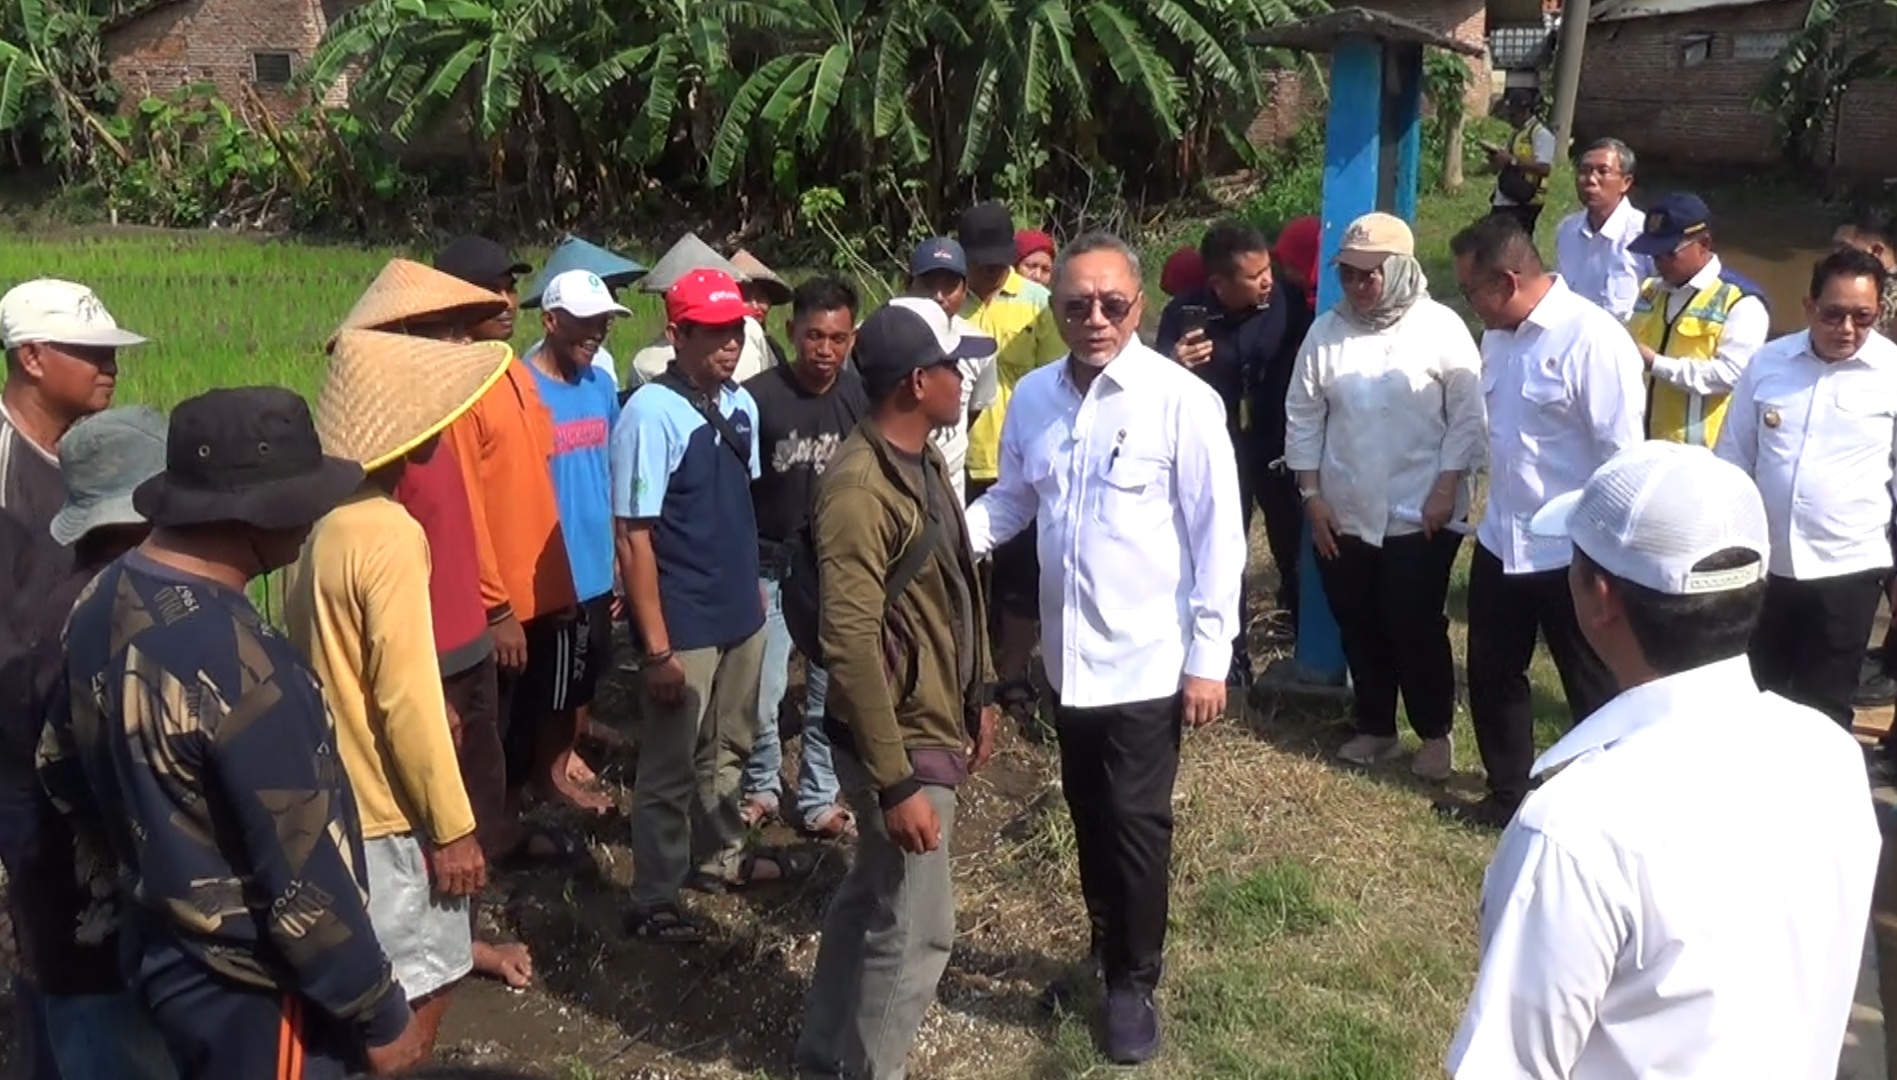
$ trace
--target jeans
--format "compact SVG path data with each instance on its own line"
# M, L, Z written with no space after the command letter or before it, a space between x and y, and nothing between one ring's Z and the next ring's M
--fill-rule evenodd
M849 778L861 835L858 851L827 912L796 1051L797 1075L804 1080L902 1080L920 1023L932 1002L949 960L956 928L951 859L956 797L954 789L924 784L919 793L934 807L941 827L938 849L922 855L905 854L890 840L876 794L863 767L847 754L838 759Z
M743 794L747 797L759 796L775 802L781 794L782 742L778 722L779 708L788 691L790 657L793 646L782 612L779 583L767 578L760 583L767 603L764 645L757 706L757 734L743 774ZM795 807L797 818L807 826L840 799L831 743L822 723L828 675L816 665L807 665L802 757Z
M176 1080L178 1073L162 1036L141 1004L131 993L97 995L45 996L43 1002L46 1024L62 1080Z

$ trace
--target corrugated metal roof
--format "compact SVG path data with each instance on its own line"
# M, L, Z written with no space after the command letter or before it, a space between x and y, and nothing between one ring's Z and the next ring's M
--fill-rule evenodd
M1797 0L1606 0L1592 7L1589 22L1625 21L1678 15L1711 10L1747 7L1765 3L1789 3Z

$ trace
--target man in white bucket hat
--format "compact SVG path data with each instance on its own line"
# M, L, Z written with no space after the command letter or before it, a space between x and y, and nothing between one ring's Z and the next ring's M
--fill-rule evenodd
M1831 1080L1852 1005L1880 843L1860 752L1851 737L1822 714L1757 688L1745 652L1764 603L1770 532L1760 495L1745 472L1698 447L1652 441L1625 449L1599 468L1580 491L1556 497L1533 517L1535 532L1574 544L1568 582L1581 629L1620 689L1532 766L1537 783L1510 823L1486 875L1480 920L1481 971L1446 1065L1454 1077L1772 1077L1776 1080Z

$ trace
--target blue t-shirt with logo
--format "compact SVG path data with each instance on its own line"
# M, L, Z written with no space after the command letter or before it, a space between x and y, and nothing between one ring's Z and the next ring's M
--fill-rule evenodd
M610 593L614 579L614 541L612 519L610 435L618 405L616 385L599 369L590 365L579 372L575 382L547 375L536 366L530 351L526 364L534 374L539 394L552 415L556 442L550 467L576 593L583 602Z
M757 406L750 393L729 381L718 389L716 406L748 453L742 462L691 399L662 382L641 385L627 401L612 434L612 512L619 518L653 522L652 541L658 567L661 606L671 647L676 650L736 646L763 627L763 611L758 586L758 531L749 488L761 469Z

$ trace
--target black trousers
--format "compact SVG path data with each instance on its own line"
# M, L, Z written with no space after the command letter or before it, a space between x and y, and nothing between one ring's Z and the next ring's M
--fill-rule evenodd
M1420 533L1385 538L1381 549L1355 537L1339 536L1337 558L1318 560L1319 574L1338 628L1355 689L1354 714L1360 734L1394 737L1399 692L1415 733L1424 740L1446 736L1453 725L1456 684L1445 606L1451 569L1463 537L1445 529L1429 539Z
M1852 701L1868 636L1873 626L1886 571L1877 570L1810 580L1769 576L1760 622L1751 640L1749 652L1752 670L1760 687L1824 713L1848 729L1854 717Z
M1510 206L1492 206L1490 215L1511 218L1517 221L1525 233L1532 237L1543 209L1541 205L1512 205Z
M1269 463L1283 456L1281 450L1274 452L1254 447L1247 453L1242 448L1239 455L1243 519L1248 537L1254 509L1263 515L1267 544L1280 579L1275 598L1277 608L1287 613L1294 628L1297 624L1299 609L1298 573L1304 513L1295 478L1289 471L1272 469ZM1247 585L1241 596L1241 623L1249 610Z
M1173 826L1172 795L1178 767L1182 720L1182 701L1177 695L1163 699L1090 708L1055 707L1063 790L1075 829L1082 892L1089 918L1093 951L1100 958L1109 989L1152 990L1161 976L1169 906L1169 873Z
M1527 795L1535 753L1533 708L1528 674L1538 634L1554 660L1571 715L1570 726L1581 721L1618 693L1613 678L1583 636L1575 616L1565 568L1528 574L1505 575L1500 558L1478 544L1472 561L1468 601L1468 692L1473 725L1492 797L1514 804Z

